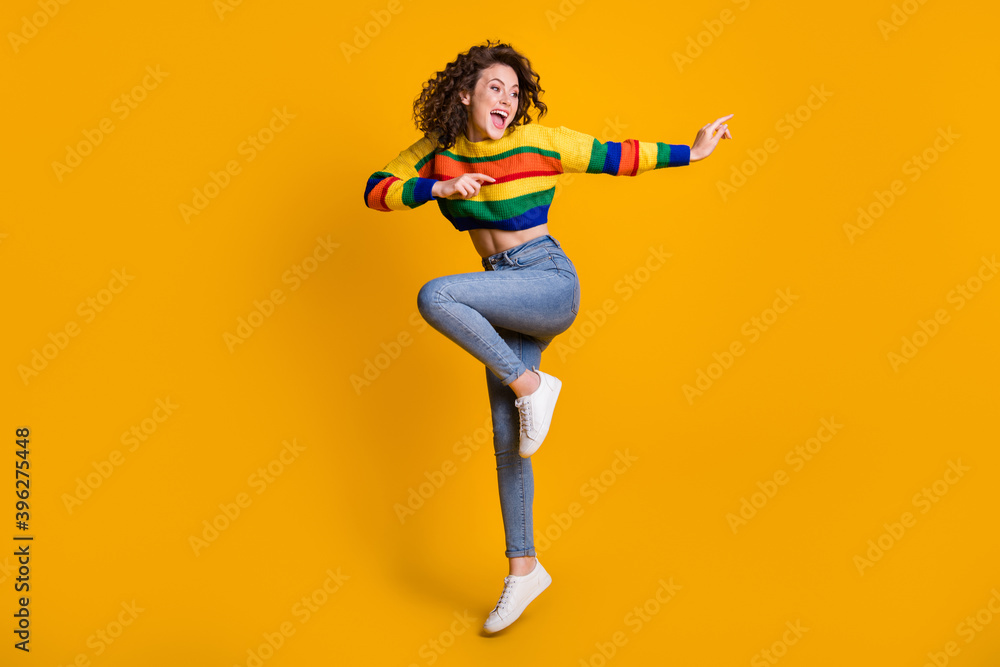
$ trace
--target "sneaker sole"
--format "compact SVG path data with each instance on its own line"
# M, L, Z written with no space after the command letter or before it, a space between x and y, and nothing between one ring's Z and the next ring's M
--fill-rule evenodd
M551 423L552 415L549 416L549 422L541 433L540 437L530 447L523 449L519 449L519 453L522 458L528 458L538 450L546 437ZM553 415L554 413L554 408L561 390L562 382L556 378L554 378L556 385L555 394L553 397Z
M524 603L520 610L510 618L505 621L503 625L488 627L485 623L483 627L486 632L493 633L497 632L509 626L521 616L529 604L535 599L551 584L552 580L548 572L544 571L540 575L536 589Z

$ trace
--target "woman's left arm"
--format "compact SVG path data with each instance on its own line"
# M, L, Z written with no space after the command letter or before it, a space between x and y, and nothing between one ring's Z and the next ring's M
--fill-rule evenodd
M689 165L690 147L684 144L675 144L627 139L620 141L601 141L590 135L563 126L547 129L550 144L557 152L559 162L563 173L582 173L605 174L617 176L635 176L656 169Z

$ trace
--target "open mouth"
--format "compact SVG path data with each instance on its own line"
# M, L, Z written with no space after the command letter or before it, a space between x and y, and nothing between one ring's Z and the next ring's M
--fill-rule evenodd
M508 115L506 111L499 109L493 109L490 113L493 125L498 129L504 128Z

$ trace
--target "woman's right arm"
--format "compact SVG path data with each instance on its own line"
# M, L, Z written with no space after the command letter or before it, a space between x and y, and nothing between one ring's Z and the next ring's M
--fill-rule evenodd
M425 136L403 151L382 169L371 174L367 181L364 195L366 207L385 212L415 208L435 198L431 191L438 181L432 177L433 160L436 143Z

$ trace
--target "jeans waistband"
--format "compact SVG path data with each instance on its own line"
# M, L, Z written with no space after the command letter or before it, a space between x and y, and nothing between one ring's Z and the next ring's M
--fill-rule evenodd
M482 264L485 270L494 270L494 266L508 264L509 265L513 264L513 259L522 252L535 247L544 246L551 246L561 249L561 244L552 236L547 234L535 238L501 252L482 258Z

